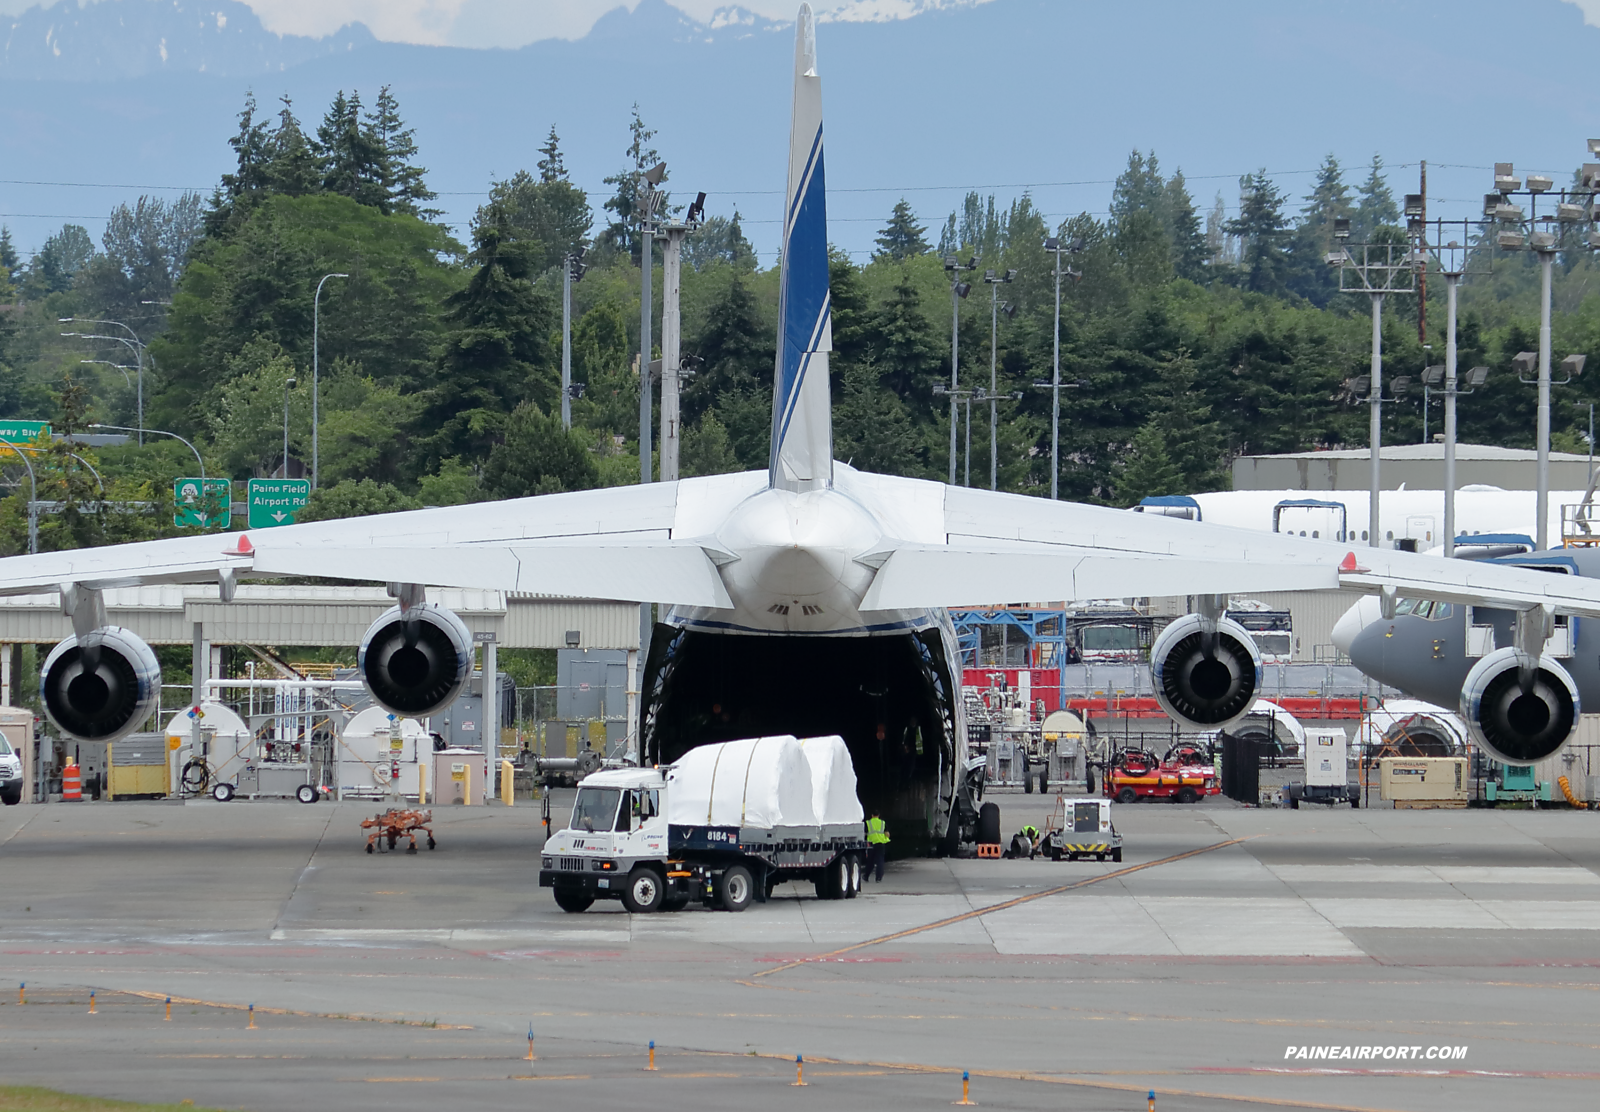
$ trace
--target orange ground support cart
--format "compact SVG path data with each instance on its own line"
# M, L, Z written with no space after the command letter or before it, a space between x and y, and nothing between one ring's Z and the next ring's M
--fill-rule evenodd
M1208 795L1219 794L1221 790L1214 766L1204 759L1204 753L1194 746L1180 743L1159 761L1147 750L1131 748L1117 752L1102 779L1103 795L1128 805L1140 798L1170 799L1177 802L1193 803Z
M391 809L368 819L361 820L361 828L370 831L366 844L366 853L373 854L375 845L381 850L393 851L402 836L409 837L409 844L405 852L412 854L417 852L417 834L426 833L428 849L433 850L436 844L431 828L432 810L402 809Z

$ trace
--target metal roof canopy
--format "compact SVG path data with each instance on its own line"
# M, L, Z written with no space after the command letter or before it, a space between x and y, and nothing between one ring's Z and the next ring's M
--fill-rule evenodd
M192 644L194 623L201 622L210 643L309 646L356 646L374 620L396 603L381 587L240 585L232 603L221 603L215 587L162 585L105 590L104 599L111 622L126 627L153 645ZM579 632L578 648L637 649L639 633L638 603L561 599L484 590L428 588L427 599L455 611L473 633L493 633L498 644L507 648L569 648L568 631ZM71 621L62 614L57 593L0 597L0 643L55 643L73 634Z

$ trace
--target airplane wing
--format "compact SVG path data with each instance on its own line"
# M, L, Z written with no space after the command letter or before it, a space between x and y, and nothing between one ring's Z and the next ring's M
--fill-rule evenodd
M1333 589L1375 593L1392 588L1399 596L1518 608L1548 603L1559 613L1600 617L1600 580L1231 528L1105 508L954 487L944 487L944 544L928 539L884 545L877 574L862 603L863 611L1036 602L1040 600ZM889 492L880 482L872 482L869 498Z
M300 576L482 588L554 595L718 607L731 605L711 557L699 544L671 539L678 511L678 483L661 483L305 524L252 532L233 532L0 559L0 594L34 593L72 583L104 589L142 584L216 582L222 576L241 578Z

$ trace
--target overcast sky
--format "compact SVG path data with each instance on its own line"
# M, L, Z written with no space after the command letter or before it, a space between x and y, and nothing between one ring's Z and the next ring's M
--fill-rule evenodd
M636 8L638 0L245 0L269 30L282 34L324 36L351 22L363 22L380 40L475 47L516 47L545 38L581 39L603 13L618 7ZM874 20L904 18L932 8L981 3L988 0L811 0L814 10L825 17ZM801 0L744 0L739 6L766 17L788 21L794 17ZM710 23L731 6L726 0L667 0L696 19ZM41 0L0 0L0 13L15 14L37 5ZM1600 11L1600 0L1582 1Z

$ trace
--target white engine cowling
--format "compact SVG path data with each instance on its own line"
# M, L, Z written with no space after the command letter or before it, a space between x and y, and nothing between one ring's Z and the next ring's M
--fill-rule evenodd
M403 615L400 606L392 607L369 628L358 651L357 669L375 702L399 716L419 718L434 714L453 703L471 676L473 635L454 612L433 604L417 604Z
M1460 698L1460 712L1474 741L1492 759L1509 765L1529 765L1559 753L1572 733L1581 714L1579 694L1572 676L1552 656L1540 657L1531 690L1523 692L1519 667L1524 655L1511 646L1483 656L1467 675Z
M138 729L157 707L161 678L159 664L149 644L123 627L107 626L80 638L75 635L59 643L47 656L40 673L40 690L46 714L64 735L88 741L115 741Z
M1245 628L1230 620L1220 617L1208 652L1204 618L1193 613L1170 624L1152 646L1150 659L1154 693L1163 710L1175 720L1199 728L1220 728L1235 722L1249 711L1261 682L1262 662L1258 648Z

